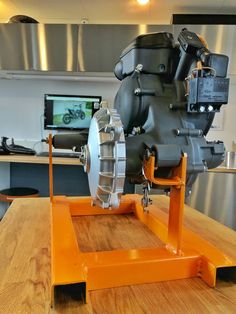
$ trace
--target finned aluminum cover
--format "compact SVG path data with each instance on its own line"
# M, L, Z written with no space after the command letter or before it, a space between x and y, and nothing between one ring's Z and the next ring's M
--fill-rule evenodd
M85 168L88 173L88 177L90 192L95 204L96 204L104 208L117 208L120 202L120 198L122 194L125 180L126 156L125 138L122 123L119 115L115 109L102 108L94 114L90 125L88 141L86 149L86 163Z

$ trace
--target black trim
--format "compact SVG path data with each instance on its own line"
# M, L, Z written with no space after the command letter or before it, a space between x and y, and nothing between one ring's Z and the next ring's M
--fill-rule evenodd
M217 268L216 277L217 280L226 281L234 283L236 283L236 266L225 266L223 267L219 267Z
M236 25L236 15L230 14L173 14L172 17L172 24L177 25L191 25L195 24L210 25Z
M67 302L71 300L71 299L75 301L82 301L84 304L86 301L86 282L79 282L81 283L66 284L58 285L54 286L54 305L55 307L58 303Z

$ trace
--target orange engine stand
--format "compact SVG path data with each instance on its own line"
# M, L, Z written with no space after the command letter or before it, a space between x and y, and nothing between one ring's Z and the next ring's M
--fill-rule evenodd
M51 292L51 304L54 305L55 291L68 287L82 294L85 301L89 290L93 290L114 287L194 277L200 277L210 286L215 287L218 271L227 270L235 276L236 270L236 262L202 238L182 226L184 202L186 167L187 156L183 156L180 165L173 172L172 178L167 180L153 178L155 158L151 157L145 162L144 167L145 174L149 180L158 184L171 186L169 215L151 204L148 211L144 211L141 202L141 196L135 195L125 195L122 199L119 209L108 211L92 205L90 197L67 198L63 196L53 197L52 184L52 160L50 156L50 192L52 221L51 228L51 257L52 261ZM142 222L157 236L163 241L163 248L148 248L82 253L79 248L72 222L72 216L95 215L127 214L132 213ZM48 142L51 143L51 135Z

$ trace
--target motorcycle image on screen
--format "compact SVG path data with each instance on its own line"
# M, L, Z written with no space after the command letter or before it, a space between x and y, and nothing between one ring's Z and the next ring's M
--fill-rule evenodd
M84 111L82 110L82 106L80 103L79 108L80 109L75 109L67 108L68 112L69 113L65 113L62 118L64 124L70 124L72 120L74 120L79 119L84 120L86 116ZM77 107L79 106L74 106Z

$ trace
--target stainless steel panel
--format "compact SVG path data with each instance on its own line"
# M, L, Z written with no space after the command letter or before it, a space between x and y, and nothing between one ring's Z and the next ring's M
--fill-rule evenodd
M236 74L236 60L235 56L236 50L236 25L174 25L174 35L177 41L178 35L182 28L186 28L197 33L202 35L206 40L209 46L209 48L212 52L225 54L229 57L229 61L228 74Z
M28 70L51 71L77 71L77 58L78 36L78 29L77 25L64 25L42 24L0 24L0 70Z
M228 45L229 45L231 51L230 58L230 62L229 73L232 74L236 74L236 56L235 58L236 52L236 26L233 26L232 28L232 32L230 37L228 41Z
M199 174L197 179L193 186L192 191L191 197L189 202L190 206L200 211L210 217L235 230L236 230L236 173L229 173L207 172Z
M236 74L236 60L235 56L236 46L236 26L232 25L125 25L64 25L42 24L0 24L0 70L4 71L28 71L32 70L43 71L66 71L100 73L111 73L123 49L137 36L143 33L165 31L174 32L176 39L180 30L184 27L186 27L203 35L208 42L209 47L212 51L227 54L230 58L229 74Z
M78 59L79 71L98 72L113 72L114 66L124 48L137 36L144 33L165 31L172 32L174 27L171 25L91 25L85 24L87 25L79 25L78 38Z
M236 152L228 152L230 151L226 152L225 164L226 168L236 168Z

